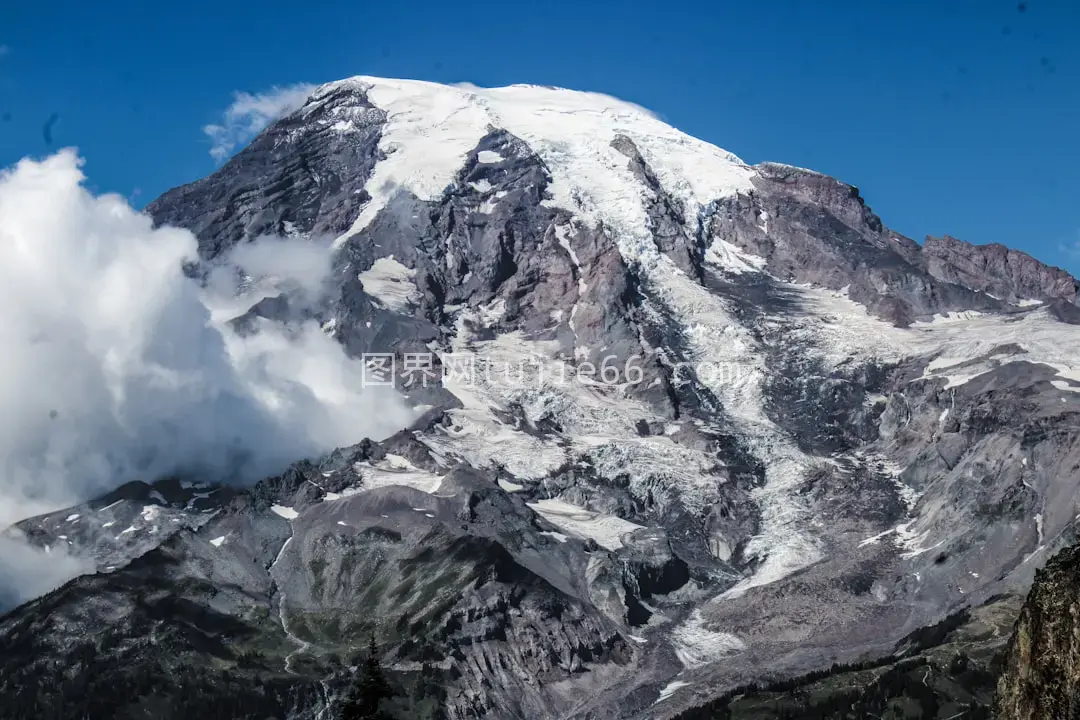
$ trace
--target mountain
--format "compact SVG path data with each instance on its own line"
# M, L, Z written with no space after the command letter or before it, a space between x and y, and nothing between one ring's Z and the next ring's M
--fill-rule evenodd
M812 171L774 163L754 165L678 131L636 106L600 95L533 86L488 89L361 77L324 85L211 176L167 193L146 208L157 224L189 228L200 242L195 278L228 259L233 248L270 234L334 246L332 278L315 304L281 294L255 302L233 322L238 332L257 333L269 323L317 322L380 381L393 381L418 418L400 433L304 460L250 488L225 488L216 477L155 479L60 513L25 520L12 530L40 548L63 546L96 569L0 618L0 701L13 717L329 717L335 712L356 660L374 634L402 717L669 718L750 687L808 688L832 667L850 687L881 688L873 667L908 689L913 657L936 661L958 647L979 665L975 678L957 685L962 666L934 675L941 708L988 709L991 661L1004 647L1008 627L1042 562L1075 539L1080 461L1080 338L1075 278L1016 251L947 239L917 243L889 230L852 186Z

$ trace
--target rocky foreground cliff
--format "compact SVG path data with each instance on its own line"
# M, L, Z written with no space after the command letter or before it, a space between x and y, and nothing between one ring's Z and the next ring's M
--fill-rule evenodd
M1074 719L1080 716L1080 546L1074 546L1063 551L1050 560L1037 574L1030 593L1024 605L1010 641L1003 672L997 687L995 717L1005 720L1040 720L1046 718Z

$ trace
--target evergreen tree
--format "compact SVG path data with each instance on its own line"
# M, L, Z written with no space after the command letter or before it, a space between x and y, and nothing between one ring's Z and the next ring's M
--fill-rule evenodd
M343 705L340 716L341 720L392 720L392 715L379 708L383 701L391 699L394 695L394 691L383 674L379 661L378 649L372 634L369 640L369 645L367 654L357 671L352 685Z

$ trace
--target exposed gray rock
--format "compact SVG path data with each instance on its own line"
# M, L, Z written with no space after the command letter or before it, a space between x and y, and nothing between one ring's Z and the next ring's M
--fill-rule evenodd
M1080 286L1075 278L1061 268L1053 267L1039 261L1028 254L999 244L975 245L946 235L942 237L928 237L923 246L923 255L926 259L927 268L934 277L978 290L1011 302L1026 300L1062 300L1075 306Z
M704 217L704 231L709 239L723 239L752 254L766 259L766 270L779 279L819 285L836 290L845 289L852 299L867 306L869 311L902 327L941 311L964 309L994 309L1003 306L1000 302L962 286L939 280L922 269L916 243L888 230L865 204L856 188L820 174L773 163L759 165L753 193L722 200Z
M304 107L270 126L246 148L209 177L169 191L145 208L157 224L184 227L193 231L200 240L200 256L207 260L218 256L239 242L247 242L264 235L286 235L299 233L311 236L337 235L347 230L367 197L363 188L373 166L379 160L378 141L386 113L370 105L362 93L352 89L340 88L316 92Z

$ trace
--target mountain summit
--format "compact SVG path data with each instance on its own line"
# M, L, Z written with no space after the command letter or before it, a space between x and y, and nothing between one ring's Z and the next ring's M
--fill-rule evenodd
M98 569L0 619L0 702L17 716L325 718L342 700L354 658L375 636L402 717L665 718L748 684L804 676L842 663L894 663L943 619L1027 589L1038 566L1073 537L1080 477L1080 339L1076 280L1021 253L946 239L919 244L889 230L850 184L777 162L754 165L680 132L640 108L605 96L534 86L492 89L359 77L322 86L211 176L166 193L146 208L156 224L190 229L201 256L188 272L203 278L242 246L272 235L331 248L333 268L314 299L283 291L248 297L232 321L237 333L256 338L267 328L315 323L344 347L367 382L394 385L418 420L381 443L365 439L240 490L168 479L19 524L18 531L41 548L64 543Z

